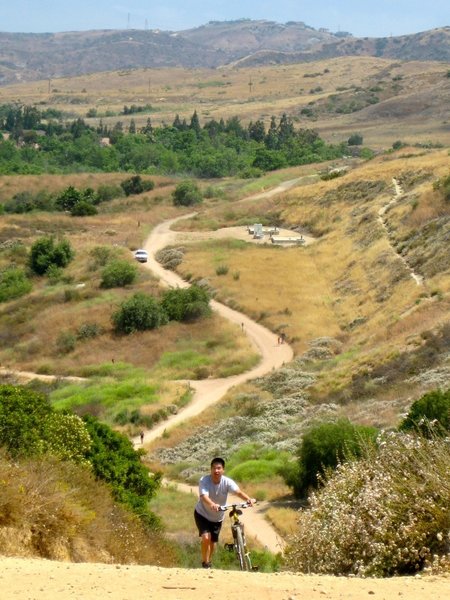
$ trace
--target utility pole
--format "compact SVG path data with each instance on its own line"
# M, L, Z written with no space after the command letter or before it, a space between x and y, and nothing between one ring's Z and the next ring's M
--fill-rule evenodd
M250 77L248 85L249 87L249 93L251 96L252 92L252 87L253 85L251 77Z
M127 29L131 28L130 27L130 13L128 13L127 18Z

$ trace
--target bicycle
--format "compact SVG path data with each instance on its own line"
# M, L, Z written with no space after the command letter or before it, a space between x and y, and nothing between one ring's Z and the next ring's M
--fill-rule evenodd
M238 560L241 571L253 571L258 569L252 566L249 550L247 549L244 528L244 524L240 521L239 516L243 514L241 508L247 508L251 505L244 501L244 503L225 505L219 507L219 510L224 512L231 508L229 514L231 521L231 528L233 539L233 544L224 544L230 550L234 550Z

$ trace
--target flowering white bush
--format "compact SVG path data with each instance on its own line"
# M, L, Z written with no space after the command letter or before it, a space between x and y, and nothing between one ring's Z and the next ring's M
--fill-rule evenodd
M378 450L368 449L364 459L340 465L322 489L310 496L310 507L300 512L297 533L291 538L286 561L291 568L304 572L336 574L354 574L362 576L383 576L415 572L425 568L450 570L450 439L428 439L391 432L380 437Z

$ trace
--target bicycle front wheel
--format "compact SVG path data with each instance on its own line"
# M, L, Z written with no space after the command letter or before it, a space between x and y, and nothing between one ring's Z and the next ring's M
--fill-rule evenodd
M239 561L240 569L244 571L251 569L250 561L246 551L243 532L241 528L237 526L236 531L236 535L235 542L236 552Z

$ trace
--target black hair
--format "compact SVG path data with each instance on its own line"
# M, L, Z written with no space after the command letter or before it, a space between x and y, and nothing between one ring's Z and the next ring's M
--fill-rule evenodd
M219 457L216 457L212 459L211 464L211 468L212 468L214 464L220 464L224 469L225 467L225 462L223 458Z

